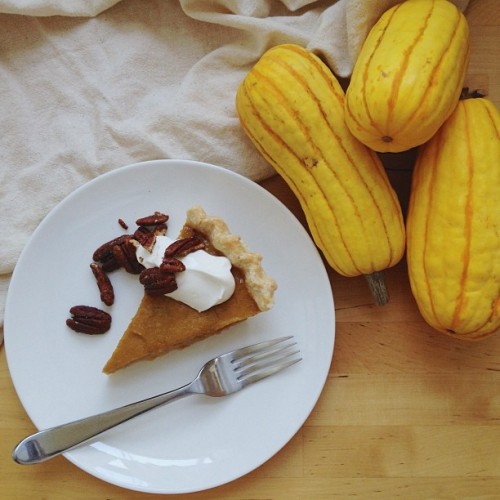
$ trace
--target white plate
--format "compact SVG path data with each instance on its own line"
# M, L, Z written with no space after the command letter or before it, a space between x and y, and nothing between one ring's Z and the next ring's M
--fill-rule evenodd
M160 408L128 422L71 451L64 456L80 468L105 481L133 490L156 493L185 493L211 488L241 477L269 459L295 435L313 409L327 378L333 352L335 327L333 301L327 274L314 244L296 218L277 199L255 183L226 169L191 161L161 160L135 164L110 172L81 187L59 204L39 225L19 259L10 285L5 314L5 346L10 372L20 400L37 429L46 428L103 411L174 388L191 380L205 361L228 350L267 339L292 334L297 337L304 361L239 393L223 399L194 396ZM233 232L241 235L251 249L262 253L266 270L279 284L274 308L205 341L150 362L140 362L109 377L100 371L137 308L143 290L136 277L119 270L111 275L117 297L110 310L114 319L110 332L99 337L74 333L65 326L69 308L77 303L102 307L89 265L96 246L124 232L116 221L121 217L133 228L135 219L157 210L170 214L168 235L176 235L184 221L187 208L199 203L210 214L223 217Z

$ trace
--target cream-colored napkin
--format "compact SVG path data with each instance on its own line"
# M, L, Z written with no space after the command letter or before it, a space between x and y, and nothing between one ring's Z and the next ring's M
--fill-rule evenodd
M394 0L211 0L0 0L0 112L2 127L0 138L0 303L0 325L9 279L19 254L38 223L57 203L76 188L102 173L134 162L162 158L192 159L218 164L255 180L261 180L273 172L242 133L235 112L234 100L237 87L248 71L266 49L281 43L297 43L321 54L338 76L347 77L366 34L382 12L398 1ZM460 9L466 8L467 0L455 0Z

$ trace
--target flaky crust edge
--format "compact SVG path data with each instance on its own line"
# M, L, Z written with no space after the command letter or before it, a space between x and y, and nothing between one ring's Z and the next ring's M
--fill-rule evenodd
M277 284L264 270L262 266L262 255L250 251L240 236L232 234L224 220L218 217L207 215L203 208L199 206L195 206L187 210L186 217L186 224L206 236L214 247L228 258L234 266L240 269L244 274L247 288L261 311L268 311L274 304L274 293L277 288Z

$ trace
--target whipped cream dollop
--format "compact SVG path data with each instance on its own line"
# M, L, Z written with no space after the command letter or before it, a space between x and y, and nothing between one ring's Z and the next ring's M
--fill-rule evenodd
M235 281L231 271L231 263L229 259L223 256L214 256L203 250L198 250L178 259L185 265L185 270L176 274L177 289L173 292L165 294L169 297L184 303L200 312L204 311L229 299L233 294L235 287ZM163 235L157 236L152 252L140 245L136 249L137 260L146 268L160 267L166 248L175 241L170 238Z

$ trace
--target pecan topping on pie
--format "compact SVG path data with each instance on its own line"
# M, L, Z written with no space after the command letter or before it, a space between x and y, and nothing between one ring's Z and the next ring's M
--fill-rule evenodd
M143 284L146 293L150 295L164 295L172 292L177 289L177 285L174 273L163 270L160 268L150 268L142 271L139 278L140 283Z

